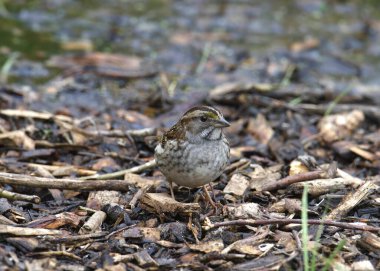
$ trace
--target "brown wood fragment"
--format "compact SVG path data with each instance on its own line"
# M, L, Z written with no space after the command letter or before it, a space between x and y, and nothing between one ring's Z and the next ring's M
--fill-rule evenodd
M34 229L30 228L18 227L7 225L0 225L0 234L4 234L18 236L30 236L49 235L60 235L63 233L62 232L58 230L40 229Z
M374 184L374 183L370 181L365 181L355 192L351 193L344 197L340 204L325 218L328 220L340 219L343 217L353 208L363 200L367 198L378 186Z
M143 187L138 190L135 194L132 199L129 203L129 204L132 210L133 209L134 209L136 205L138 200L140 200L140 199L144 194L145 193L149 190L151 186L149 185L147 185Z
M263 214L260 208L259 204L251 202L252 203L243 203L238 205L228 206L227 207L228 217L231 219L244 219L261 217Z
M87 197L86 207L91 208L95 210L101 210L105 205L110 204L118 204L122 195L120 191L111 191L107 190L105 191L96 191L90 192L88 198Z
M0 215L0 224L9 225L15 225L17 224L13 221L2 215Z
M30 252L36 250L37 248L41 249L42 248L38 240L39 239L27 237L29 238L21 237L8 237L10 238L6 238L6 240L8 243L13 245L21 250L21 251L26 252Z
M102 211L96 211L85 223L81 228L79 231L80 234L86 234L94 232L98 230L104 221L106 217L106 213Z
M80 179L87 180L91 179L96 180L101 180L117 178L126 175L125 180L127 178L128 174L135 173L139 173L143 171L152 169L156 166L156 162L154 159L146 163L132 168L119 171L107 174L99 175L97 174L89 176L83 177Z
M62 236L64 237L58 236L45 236L44 239L51 243L56 244L69 244L67 245L73 244L84 241L91 241L95 239L103 238L109 234L108 232L94 232L96 233L92 233L80 235L76 235Z
M353 187L355 188L359 186L362 182L361 180L359 184L357 180L341 178L327 178L325 179L317 179L300 183L295 183L289 186L288 191L297 194L302 194L305 185L309 186L308 187L308 194L314 196L318 196L323 195L327 193L332 193L340 190L344 190L349 189Z
M162 193L146 193L141 199L142 208L147 210L151 212L159 213L157 214L170 212L172 213L176 212L185 213L197 212L201 209L198 203L181 203L171 198L168 194Z
M73 227L78 227L81 222L82 218L74 213L67 212L63 212L56 215L52 215L43 217L39 219L34 220L27 224L28 227L33 228L41 228L52 229L56 229L62 226L67 225Z
M50 113L42 112L44 113L28 110L8 109L3 109L5 110L0 110L0 115L5 115L11 117L18 117L29 118L45 120L50 120L55 118L56 119L67 122L72 122L73 120L72 118L64 115L55 115Z
M158 228L140 227L134 227L124 231L123 236L125 238L133 240L139 240L142 242L156 242L160 240L160 236L161 232Z
M276 182L265 185L265 184L261 187L261 191L272 191L284 188L294 183L301 182L303 182L311 180L319 179L328 177L325 171L321 170L315 170L317 171L313 171L294 175L288 176L284 178L279 180Z
M216 240L214 240L206 242L201 242L197 244L188 244L188 245L191 250L203 252L203 253L220 252L223 250L224 246L223 241L220 239Z
M41 198L36 195L28 195L17 193L0 188L0 197L2 198L6 198L12 201L18 201L16 200L30 202L35 203L37 204L41 202Z
M226 186L223 191L226 194L233 194L237 196L243 196L245 192L249 186L250 182L249 183L249 178L239 173L237 173L233 175Z
M370 161L375 161L375 160L380 158L376 156L376 155L370 152L363 149L356 145L354 145L349 148L353 153L354 153L360 156L365 159L369 160Z
M134 254L134 257L135 259L139 265L145 268L150 267L157 267L158 265L156 261L152 258L146 250L142 250Z
M72 253L70 253L66 251L45 251L43 252L35 252L27 254L28 256L47 257L62 257L69 258L75 260L80 261L83 259L79 257Z
M301 219L259 219L253 220L254 219L241 220L235 220L215 223L213 224L208 220L206 218L206 225L202 227L206 230L208 230L219 227L230 226L256 226L276 224L278 225L299 224L303 223ZM358 230L374 232L380 233L380 227L369 226L362 223L348 223L329 220L322 220L310 219L307 221L309 225L320 225L333 226L345 229Z
M105 190L128 191L130 185L136 184L136 178L129 179L125 180L89 180L67 179L57 179L51 178L37 177L25 175L0 172L0 184L19 185L19 186L39 188L49 188L71 190L84 191ZM142 179L149 180L144 178L140 177Z
M357 242L359 246L371 252L373 252L377 254L380 254L380 239L379 235L375 235L375 234L368 232L363 232L362 236Z

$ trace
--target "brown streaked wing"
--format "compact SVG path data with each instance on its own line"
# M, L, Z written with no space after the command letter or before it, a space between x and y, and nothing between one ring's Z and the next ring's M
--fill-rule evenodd
M164 148L166 143L169 140L177 139L179 140L183 140L185 137L185 129L182 127L180 122L179 122L172 127L166 132L163 135L161 143Z

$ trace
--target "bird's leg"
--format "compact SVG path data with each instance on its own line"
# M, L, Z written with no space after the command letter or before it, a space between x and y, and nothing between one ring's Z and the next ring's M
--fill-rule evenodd
M168 181L169 183L172 200L173 198L175 201L175 198L173 190L173 186L171 181Z
M212 198L215 203L216 201L216 199L215 192L211 183L209 183L209 186L212 194Z
M203 190L204 190L207 201L212 205L215 210L217 210L217 207L215 203L210 196L210 195L206 187L207 186L203 186Z

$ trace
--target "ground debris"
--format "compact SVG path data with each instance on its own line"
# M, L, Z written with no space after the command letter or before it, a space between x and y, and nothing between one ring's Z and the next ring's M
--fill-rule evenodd
M190 1L111 1L108 6L96 1L44 1L44 5L27 5L22 1L7 1L0 7L2 42L0 49L0 263L0 270L142 270L380 270L379 251L380 215L380 106L379 83L380 27L378 16L379 4L374 1L314 1L291 0L287 1ZM187 110L197 104L217 107L232 126L223 129L231 147L230 164L218 178L205 187L215 204L211 205L201 188L174 187L175 200L170 195L169 184L156 165L154 150L163 133Z

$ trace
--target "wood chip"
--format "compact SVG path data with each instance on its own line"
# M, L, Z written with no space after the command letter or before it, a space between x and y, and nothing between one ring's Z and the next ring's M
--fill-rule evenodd
M249 178L239 173L237 173L233 175L232 176L226 187L224 188L223 192L226 194L233 194L237 196L243 196L250 183Z
M80 234L87 234L93 232L94 232L99 229L106 217L106 213L102 211L97 211L91 216L81 228L79 231Z
M166 213L170 212L172 213L177 212L184 213L197 212L201 209L198 203L182 203L175 201L177 200L172 199L170 195L163 193L146 193L141 199L142 208L151 212L159 213Z
M244 203L237 206L228 206L227 208L228 214L230 219L241 219L256 218L261 216L262 214L260 207L260 205L256 203Z
M205 242L201 242L197 244L189 244L189 248L193 250L202 252L207 253L216 252L220 252L223 250L224 246L223 241L220 239L217 240Z

